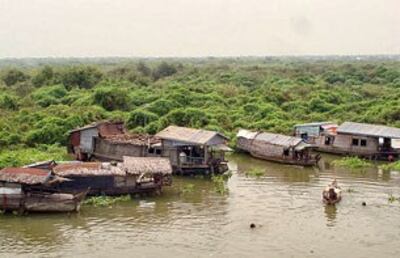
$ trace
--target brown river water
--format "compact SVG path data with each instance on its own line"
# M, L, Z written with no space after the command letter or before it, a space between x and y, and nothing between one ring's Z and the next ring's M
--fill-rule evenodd
M389 195L400 196L400 172L383 172L373 167L361 172L334 168L329 163L337 157L323 156L320 168L306 168L276 164L251 158L241 154L232 154L229 158L233 176L228 180L229 193L225 195L217 194L213 183L209 180L198 178L174 178L174 186L166 189L161 196L143 198L117 204L111 208L84 206L79 214L37 214L26 216L0 215L0 257L214 257L396 257L400 257L400 201L388 202ZM335 176L343 190L343 200L335 206L325 206L321 201L321 191ZM245 172L255 168L265 170L264 176L258 177L246 176ZM192 191L181 192L189 184L193 185ZM254 229L249 228L250 223L257 225Z

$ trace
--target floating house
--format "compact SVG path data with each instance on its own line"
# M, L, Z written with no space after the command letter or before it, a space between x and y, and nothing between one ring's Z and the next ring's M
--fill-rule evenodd
M346 155L353 155L372 159L391 160L398 159L400 154L400 128L391 127L380 125L376 125L363 123L345 122L333 130L321 131L315 139L315 145L317 146L317 150L330 153Z
M66 180L66 179L53 175L50 171L34 168L5 168L0 171L0 209L6 211L18 211L19 213L30 212L68 212L79 211L81 202L86 195L86 191L79 192L75 194L58 193L53 191L48 191L47 189L52 188Z
M174 126L170 126L155 135L157 138L161 139L162 156L169 158L174 172L178 174L191 174L202 173L206 174L211 173L222 173L228 170L227 162L225 159L225 152L232 150L227 145L228 138L222 134L214 131Z
M306 166L316 165L319 160L319 156L312 155L311 152L314 146L305 142L302 138L263 132L256 132L240 129L237 135L237 148L242 151L248 152L251 155L258 158L281 163Z
M68 152L73 155L74 155L77 160L84 161L94 160L107 161L115 160L116 161L122 161L124 156L147 157L154 157L161 156L160 140L153 136L145 134L128 134L126 131L122 122L98 122L87 126L70 131L68 143Z
M85 189L89 189L88 195L113 195L151 193L160 193L163 186L171 184L172 178L171 179L172 169L171 164L167 158L149 157L123 157L123 162L113 162L109 163L93 162L72 162L59 164L52 168L54 174L70 180L57 185L57 190L68 192L72 192L81 191Z
M338 125L332 122L317 122L313 123L309 123L296 125L294 128L295 131L293 136L301 138L306 142L312 144L316 144L318 139L322 135L328 135L336 133L336 132Z

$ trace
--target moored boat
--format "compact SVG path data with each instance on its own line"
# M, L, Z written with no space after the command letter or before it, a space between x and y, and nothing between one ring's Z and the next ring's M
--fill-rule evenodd
M293 165L310 166L317 165L321 155L313 155L311 152L314 147L313 145L305 143L303 139L284 135L262 132L254 132L242 129L237 133L237 147L239 150L247 152L254 157L270 161Z
M30 168L6 168L1 170L0 171L0 209L4 211L16 211L20 213L31 212L74 212L79 211L81 202L85 197L88 191L83 191L75 194L59 193L46 190L51 187L65 180L65 179L54 175L50 172L42 169Z

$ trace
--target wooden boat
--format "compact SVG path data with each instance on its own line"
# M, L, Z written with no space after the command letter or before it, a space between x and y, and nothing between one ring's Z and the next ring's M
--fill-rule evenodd
M49 171L43 169L31 168L6 168L1 170L0 171L0 209L4 211L18 211L19 213L32 212L70 212L79 211L81 202L85 197L88 192L88 190L73 194L52 191L53 187L61 182L68 180L61 177L56 176Z
M301 138L263 132L254 132L241 129L237 135L237 147L239 150L247 152L254 157L266 160L290 165L311 166L317 165L321 155L314 155L310 153L315 146L306 143Z
M4 211L16 211L21 214L28 212L79 212L82 200L86 197L87 191L76 194L57 193L43 192L25 192L21 191L19 192L14 190L12 193L0 193L0 209Z
M340 186L339 188L335 179L334 181L323 190L322 194L322 198L323 202L329 205L333 205L341 201L341 191Z

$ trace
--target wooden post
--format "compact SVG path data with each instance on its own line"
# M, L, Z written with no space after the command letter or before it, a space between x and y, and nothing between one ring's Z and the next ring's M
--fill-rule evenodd
M207 145L203 145L204 151L204 159L203 164L207 164L208 158L208 154Z

